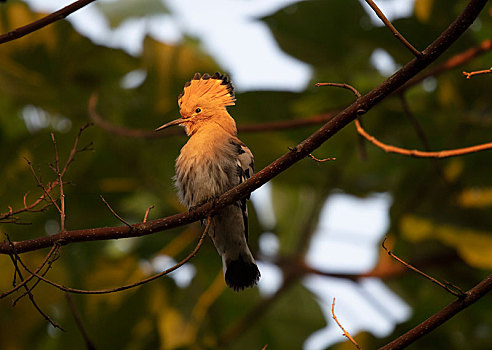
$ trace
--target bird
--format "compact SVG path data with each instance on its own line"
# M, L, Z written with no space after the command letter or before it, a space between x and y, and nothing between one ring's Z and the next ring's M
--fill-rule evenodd
M178 98L178 104L181 117L156 128L155 131L160 131L175 125L183 126L189 139L181 150L176 160L174 182L180 202L191 210L195 207L217 197L251 177L254 172L254 157L249 148L237 138L236 124L226 108L235 104L234 86L228 77L216 71L214 75L195 73L192 79L185 83L183 91ZM209 235L222 259L223 272L226 285L236 291L256 286L260 278L260 272L248 245L248 218L246 202L249 196L215 212L211 220Z

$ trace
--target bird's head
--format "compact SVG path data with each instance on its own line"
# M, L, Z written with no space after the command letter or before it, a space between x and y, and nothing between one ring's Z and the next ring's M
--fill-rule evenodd
M225 108L235 104L234 88L228 77L217 72L212 76L205 74L201 77L200 73L195 73L193 79L185 84L183 91L178 98L178 103L180 110L181 118L175 120L167 123L154 130L159 131L174 125L179 125L184 126L187 134L192 135L203 125L213 122L232 134L236 134L236 126L234 121Z

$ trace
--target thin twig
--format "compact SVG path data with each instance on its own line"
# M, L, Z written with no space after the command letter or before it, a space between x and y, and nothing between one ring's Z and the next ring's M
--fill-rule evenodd
M54 169L58 179L60 203L60 232L65 232L65 221L66 217L65 210L65 197L63 185L62 175L60 171L59 157L56 140L54 135L51 131L51 136L54 148L55 160L55 169Z
M51 203L55 206L59 213L61 213L61 209L53 198L50 194L50 191L47 189L52 187L48 183L48 187L45 187L41 181L40 177L38 176L33 167L31 162L26 158L24 158L26 161L39 187L43 190L44 196L48 197Z
M335 298L333 298L332 307L332 317L343 332L343 336L345 336L350 342L354 344L354 345L357 349L361 350L361 348L358 344L353 338L350 334L351 333L347 332L338 320L335 314Z
M49 202L40 208L34 209L38 204L45 200L45 196L44 192L36 201L29 205L28 206L27 201L28 191L23 198L24 207L18 210L14 210L9 205L9 211L4 213L0 213L0 220L3 220L12 217L17 214L25 212L38 212L43 211L53 203ZM54 183L48 184L47 191L50 192L55 187Z
M79 129L79 131L75 139L74 144L71 150L68 158L62 171L61 170L61 174L62 178L65 174L69 166L73 161L76 153L93 150L92 146L92 142L87 145L81 149L77 149L78 144L83 131L93 125L92 123L87 123Z
M48 260L47 263L48 264L44 272L41 273L41 276L46 276L46 275L51 268L53 264L59 257L59 249L60 247L57 243L55 246L56 248L53 257ZM18 303L17 302L34 290L36 286L40 283L41 279L37 279L35 283L27 289L28 290L15 299L12 305L14 306ZM35 276L34 275L31 275L27 278L31 278Z
M430 144L422 126L421 125L418 120L412 112L406 98L405 94L406 93L402 91L399 95L401 104L406 116L409 120L413 126L422 144L425 151L430 152ZM431 157L430 161L440 179L445 183L448 183L448 181L445 177L439 162L435 159Z
M393 34L415 57L420 58L422 57L422 53L409 43L398 31L393 25L385 16L382 12L372 0L366 0L366 3L371 7L378 17L382 20L385 25Z
M66 17L70 14L74 12L96 0L79 0L53 13L33 22L29 24L15 29L7 33L0 35L0 44L4 43L20 38L24 36L40 29L52 23L62 19Z
M73 301L72 297L70 293L65 293L65 297L70 308L72 314L76 323L78 328L80 331L85 343L88 350L96 350L96 348L93 342L90 338L86 329L83 323L79 313Z
M424 132L423 128L415 116L410 109L406 97L404 93L403 93L399 95L399 96L401 104L406 116L413 126L417 134L417 135L421 141L425 151L429 151L430 149L430 145L427 137Z
M64 212L60 209L64 208L64 202L62 203L61 208L56 205L56 201L50 195L51 191L58 185L63 186L63 183L61 179L65 174L69 166L74 159L76 153L92 149L91 147L92 143L86 146L81 149L77 149L78 143L82 132L91 125L90 123L81 127L75 139L74 145L66 162L62 171L60 172L58 152L56 146L56 140L54 140L54 136L52 133L52 140L54 144L55 152L55 159L56 165L53 169L57 176L57 180L44 186L40 177L38 177L30 161L26 159L27 163L37 182L39 187L43 189L43 194L37 198L38 199L28 206L27 201L27 197L30 192L25 193L23 199L24 208L14 210L9 206L9 211L0 214L0 220L5 223L5 219L14 217L12 221L8 221L15 223L20 224L14 216L14 215L26 212L37 212L45 210L48 207L55 204L59 213ZM47 204L44 205L37 209L33 209L43 201L47 201ZM62 220L61 231L64 232L64 220ZM60 188L62 194L64 189ZM46 200L47 196L50 200ZM64 195L62 197L64 201Z
M321 162L332 161L336 160L336 158L329 158L319 159L314 156L311 153L307 155L312 159L317 162Z
M157 133L153 130L133 129L123 127L113 124L106 120L102 118L96 109L98 98L97 93L93 93L89 99L88 104L88 112L92 122L103 129L112 134L120 136L137 138L152 139L160 138L175 135L185 135L185 131L180 128L171 128L166 130L161 133Z
M385 245L386 237L382 241L382 248L393 258L408 268L417 273L444 289L448 292L457 297L461 298L465 296L465 294L459 287L454 285L450 283L445 284L430 276L421 271L415 267L407 263L403 260L398 257L388 249Z
M468 72L463 71L462 74L466 76L466 79L470 79L473 76L483 74L492 73L492 66L491 68L484 70L480 70L476 71Z
M357 98L360 98L361 96L361 95L357 89L356 89L352 86L348 84L342 83L317 83L315 84L317 87L324 86L334 87L343 88L352 91Z
M388 279L397 278L408 273L413 272L403 265L395 261L391 264L380 260L380 262L371 271L358 275L348 275L349 278L357 280L361 278L372 277L376 277L382 279ZM410 262L413 265L422 268L430 268L434 267L441 268L451 268L450 262L459 264L461 260L455 251L434 255L427 257L423 257ZM318 274L324 274L324 271L318 271Z
M18 261L25 269L25 265L18 255L15 250L15 246L14 245L7 234L5 234L8 241L8 243L11 247L12 251L9 256L13 264L17 274L23 283L24 279L22 273L17 263ZM33 295L25 283L23 286L28 294L30 300L35 309L39 312L42 317L54 327L64 331L62 327L60 326L46 314L43 311L36 302Z
M411 87L419 83L425 79L429 77L434 77L439 75L447 71L451 70L468 62L480 55L484 54L492 49L492 39L486 39L476 46L470 48L451 57L441 64L435 66L427 70L426 72L412 78L396 91L398 93Z
M459 156L468 154L475 153L492 149L492 142L468 147L462 148L429 152L417 150L412 150L394 146L386 144L380 141L365 131L359 122L356 119L354 122L358 132L367 140L383 150L388 153L392 153L419 158L446 158Z
M132 230L133 228L131 224L130 224L126 221L114 211L107 201L106 201L102 195L100 195L101 200L102 200L114 216L120 221L126 225Z
M389 153L396 153L402 155L420 158L445 158L463 155L492 149L492 142L463 148L430 152L415 150L410 150L386 144L380 141L365 131L360 122L359 119L355 119L354 122L358 133L371 143ZM354 87L348 84L328 83L317 83L316 86L327 86L343 88L350 90L360 99L361 94ZM357 111L358 115L366 113L366 111L362 109Z
M211 219L209 215L207 222L207 224L196 246L192 252L185 258L175 265L171 267L160 273L154 275L147 278L134 283L121 286L115 288L99 290L86 290L78 289L67 287L63 285L52 281L36 273L31 272L27 266L20 260L19 261L24 268L30 273L34 275L41 280L63 291L76 294L107 294L121 291L136 287L152 281L170 273L176 270L189 261L195 256L202 245L205 238L209 230Z
M154 208L154 205L151 205L146 211L144 216L143 223L147 222L148 216L150 212L150 210Z
M362 161L366 161L368 158L366 144L365 140L362 136L357 133L357 147L359 156ZM360 119L359 117L359 121L360 123Z

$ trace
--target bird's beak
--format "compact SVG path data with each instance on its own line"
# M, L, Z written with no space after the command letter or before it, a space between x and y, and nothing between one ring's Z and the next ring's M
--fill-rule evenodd
M163 130L171 126L178 125L184 122L185 120L184 118L181 118L174 120L163 125L159 127L154 130L156 132Z

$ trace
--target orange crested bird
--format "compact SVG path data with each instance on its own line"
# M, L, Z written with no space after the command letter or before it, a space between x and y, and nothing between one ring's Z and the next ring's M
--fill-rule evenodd
M175 165L176 174L174 178L180 201L190 209L220 195L249 178L254 173L254 158L248 147L236 137L237 133L235 121L229 114L226 107L235 105L234 88L228 77L217 72L213 75L196 73L191 81L186 83L182 93L178 98L181 117L163 125L154 131L159 131L174 125L183 125L189 138L181 150ZM212 218L209 234L222 260L226 284L236 291L256 285L260 277L260 273L247 243L248 235L248 223L246 197L218 211Z

